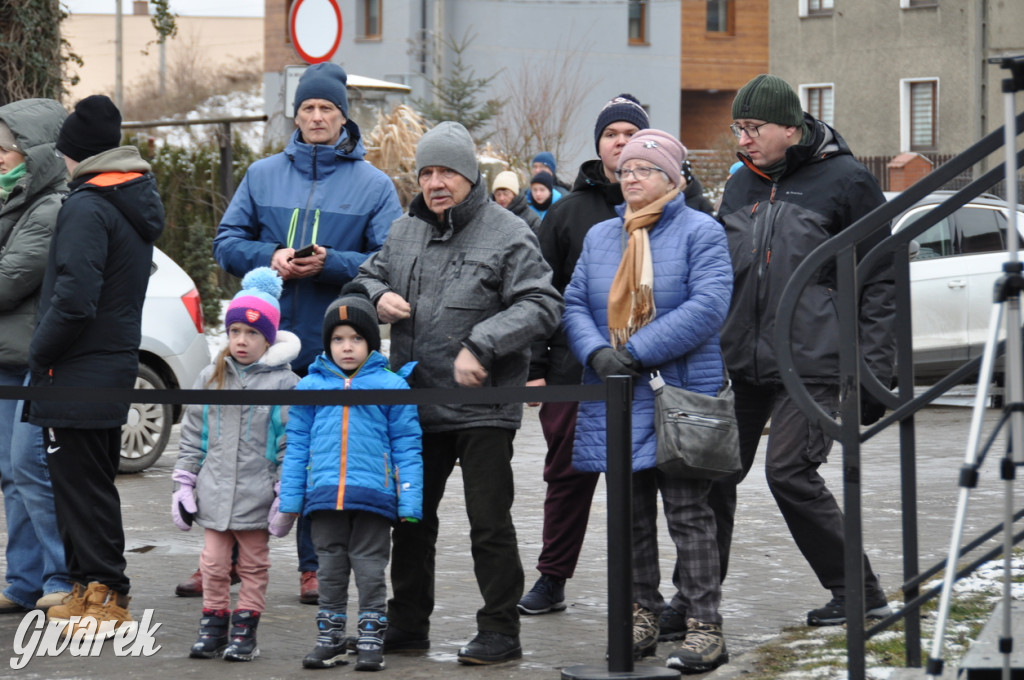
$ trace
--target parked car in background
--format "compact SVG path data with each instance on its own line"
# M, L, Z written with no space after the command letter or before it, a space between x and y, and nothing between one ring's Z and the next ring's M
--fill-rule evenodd
M992 309L994 285L1003 272L1003 264L1008 260L1007 247L1008 212L1004 201L993 195L984 194L972 200L916 237L916 252L911 251L910 275L912 304L913 356L916 378L925 382L942 377L967 361L983 354ZM894 233L908 227L950 196L953 192L941 191L929 195L896 218L892 229ZM1018 206L1017 216L1018 233L1024 226L1024 206ZM889 199L898 194L886 194ZM1018 243L1024 245L1024 235Z
M201 303L197 289L187 273L162 251L154 249L152 268L143 310L138 376L135 385L136 389L168 389L191 388L197 376L210 361L208 343L204 333ZM183 408L177 405L134 403L130 406L127 423L122 427L122 445L119 471L125 473L139 472L149 467L162 455L167 445L173 424L180 418Z

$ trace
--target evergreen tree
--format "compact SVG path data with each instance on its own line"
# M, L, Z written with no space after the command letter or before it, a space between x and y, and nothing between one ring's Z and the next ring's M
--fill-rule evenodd
M425 119L433 125L445 120L459 122L464 126L478 145L483 143L491 136L491 132L484 133L486 126L501 110L505 100L498 98L481 101L483 94L498 74L480 78L476 77L474 70L465 63L463 56L475 37L466 34L460 42L448 36L444 45L455 55L449 74L428 82L437 101L414 99L413 104ZM442 55L435 55L435 59L440 59Z

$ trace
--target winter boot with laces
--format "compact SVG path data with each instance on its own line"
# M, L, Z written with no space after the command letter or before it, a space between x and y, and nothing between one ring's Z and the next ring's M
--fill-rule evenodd
M517 606L521 614L536 615L565 610L566 606L564 594L565 579L560 579L543 573L528 593L523 596Z
M202 658L207 659L221 656L228 643L228 628L230 621L230 611L226 609L216 610L204 609L200 621L197 641L192 645L189 657L194 658Z
M230 642L224 652L223 659L231 661L250 661L259 656L259 650L257 644L256 632L260 618L260 612L246 609L237 609L232 613L231 620Z
M110 638L121 628L132 628L136 625L128 609L131 598L127 595L113 590L107 586L98 582L93 582L88 585L84 599L85 609L79 621L65 629L68 636L80 635L82 641L90 641L96 638Z
M633 619L633 655L636 660L655 654L658 642L659 628L658 619L652 611L635 604Z
M381 612L367 611L361 613L358 624L358 636L356 644L357 660L355 668L360 671L375 671L382 670L385 665L383 654L383 638L388 626L386 616Z
M347 639L345 633L347 618L345 614L332 612L325 610L321 610L317 613L316 620L318 632L316 644L312 651L303 659L302 665L306 668L328 668L348 663L345 658L347 651Z
M729 660L721 625L717 624L703 623L691 618L687 622L688 630L680 648L670 654L666 662L667 667L679 670L684 674L691 674L708 672L727 662Z
M67 624L73 616L83 617L86 607L85 597L87 592L86 587L78 583L74 583L71 592L66 596L61 604L50 607L47 613L47 618L51 621L55 621Z

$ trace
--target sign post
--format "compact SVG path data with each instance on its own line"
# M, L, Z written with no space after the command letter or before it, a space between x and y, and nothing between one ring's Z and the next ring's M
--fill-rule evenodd
M314 64L329 61L338 49L341 40L343 24L341 11L337 0L295 0L289 16L289 30L293 46L301 58L309 64Z

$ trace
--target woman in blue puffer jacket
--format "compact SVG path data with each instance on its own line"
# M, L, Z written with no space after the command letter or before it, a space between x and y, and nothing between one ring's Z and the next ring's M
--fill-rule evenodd
M595 225L586 236L582 252L566 292L564 322L571 350L584 365L583 383L599 383L611 375L630 374L635 378L633 417L633 534L634 656L654 655L659 636L659 613L669 612L659 591L657 535L657 495L660 490L670 534L676 546L677 591L670 609L684 619L681 647L668 657L667 665L691 673L708 671L728 661L718 608L721 599L714 520L707 499L710 481L667 477L657 469L653 394L649 385L650 371L659 370L666 383L704 394L716 394L724 378L718 333L728 310L732 284L732 270L724 230L713 218L685 206L681 168L686 148L668 133L652 129L636 133L622 150L617 171L627 205L616 208L621 216ZM573 466L581 471L606 471L605 406L600 402L582 402L579 411Z

